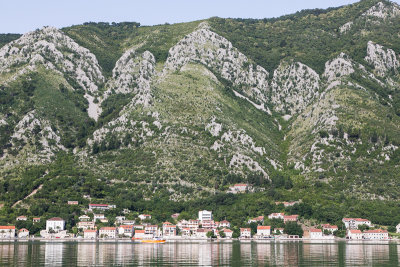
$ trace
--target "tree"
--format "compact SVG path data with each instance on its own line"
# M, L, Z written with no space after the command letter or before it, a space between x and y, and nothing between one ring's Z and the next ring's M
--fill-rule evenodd
M227 235L223 232L225 231L220 231L219 234L221 238L225 238L226 236Z
M216 236L215 236L213 231L210 231L206 233L206 236L209 238L216 238Z
M395 233L396 231L396 227L394 226L389 226L388 228L388 232Z
M300 237L304 236L303 235L303 230L300 225L295 222L288 222L285 224L284 231L285 233L289 235L298 235Z
M362 231L370 229L369 228L369 226L364 224L360 224L362 225L358 225L358 230Z

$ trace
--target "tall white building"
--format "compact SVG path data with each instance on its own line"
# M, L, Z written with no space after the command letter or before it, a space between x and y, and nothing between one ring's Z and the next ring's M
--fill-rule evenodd
M65 221L61 218L58 217L54 217L46 221L46 231L49 232L50 230L51 229L56 232L63 231L65 226Z
M199 221L209 220L209 221L213 219L212 212L213 211L202 210L204 211L199 211L198 216Z

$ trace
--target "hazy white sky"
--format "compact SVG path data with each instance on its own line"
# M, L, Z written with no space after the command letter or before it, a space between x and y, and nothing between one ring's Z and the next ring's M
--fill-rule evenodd
M270 18L292 13L304 9L334 7L358 2L355 0L237 0L129 0L33 0L0 0L1 5L0 28L0 33L23 33L47 25L59 27L63 27L90 21L118 22L125 21L134 21L139 22L143 25L149 25L192 21L216 16L225 18L229 17L238 18Z

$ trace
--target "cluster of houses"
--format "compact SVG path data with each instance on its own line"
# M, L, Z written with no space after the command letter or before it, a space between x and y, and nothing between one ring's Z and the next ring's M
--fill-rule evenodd
M129 238L142 239L157 237L174 238L174 237L185 238L206 238L212 236L230 238L234 237L230 222L226 220L218 221L214 221L212 211L205 210L199 211L197 219L183 220L178 221L179 213L173 214L171 218L178 222L175 225L167 221L160 226L149 223L152 218L151 214L140 214L138 217L142 223L138 224L133 220L127 220L125 216L119 216L115 217L115 226L110 227L98 227L98 223L108 223L108 219L100 212L115 208L115 205L105 204L90 204L86 212L91 212L89 217L86 213L79 217L79 222L75 225L78 230L85 239L108 238L121 238L125 237ZM347 239L389 239L388 232L380 229L359 231L360 226L364 225L368 228L373 226L369 220L360 218L343 218L343 222L347 230ZM248 224L255 223L257 224L256 234L252 235L251 228L240 228L239 239L247 239L252 238L259 239L270 238L274 235L280 235L284 234L284 228L276 228L272 231L271 226L264 225L264 216L258 216L247 221ZM65 228L65 220L57 217L46 220L46 229L40 231L40 236L44 238L65 238L70 236ZM312 228L305 231L305 237L313 239L333 238L333 233L338 230L337 225L323 224L318 228ZM24 228L17 231L15 226L0 226L0 238L29 238L29 231ZM285 224L289 222L298 222L299 215L285 215L285 213L273 213L268 215L268 219L277 219L282 220ZM238 184L233 187L236 193L248 191L249 189L247 184ZM277 205L283 204L286 208L299 203L299 201L293 202L276 202ZM27 216L20 216L15 219L18 221L27 221ZM77 205L77 201L68 201L68 205ZM33 218L33 223L40 222L40 218ZM396 228L400 233L400 223ZM124 214L130 212L124 210Z

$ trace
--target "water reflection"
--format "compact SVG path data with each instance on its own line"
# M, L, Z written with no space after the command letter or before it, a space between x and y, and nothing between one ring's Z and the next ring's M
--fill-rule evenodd
M105 266L113 265L130 266L144 265L205 266L323 266L399 266L400 245L396 243L382 242L378 243L336 242L332 241L326 242L268 242L260 243L250 242L246 243L232 242L172 242L164 244L141 244L109 242L59 242L55 241L45 242L0 242L0 266L8 265L17 266Z

